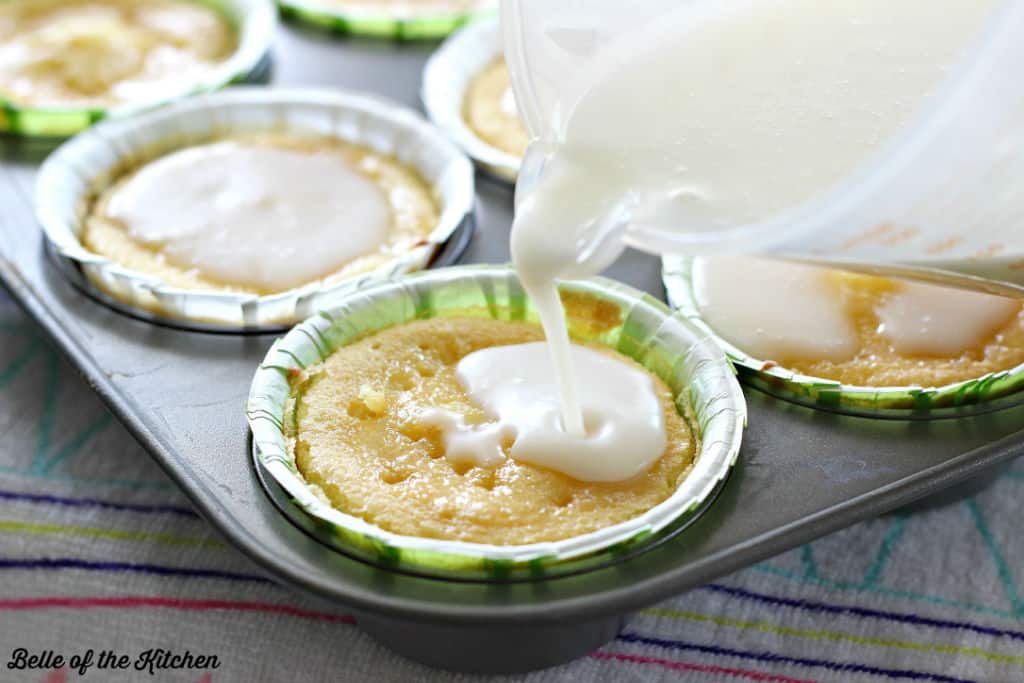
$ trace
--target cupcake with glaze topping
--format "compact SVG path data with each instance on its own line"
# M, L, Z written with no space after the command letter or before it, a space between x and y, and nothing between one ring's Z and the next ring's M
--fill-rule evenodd
M13 0L0 4L0 96L19 106L103 107L147 99L201 80L229 57L238 47L238 35L227 18L208 6L189 0Z
M329 283L372 271L422 245L437 225L440 209L431 189L418 173L389 156L340 139L277 135L234 136L210 143L178 150L127 171L97 197L86 217L83 246L125 268L152 276L171 286L183 289L271 295L319 282Z
M474 182L472 164L417 114L374 97L338 92L235 87L222 93L194 98L132 118L106 122L68 142L48 158L37 177L36 214L72 279L114 307L148 318L156 317L192 327L238 330L274 329L306 318L336 294L377 279L429 267L437 258L454 259L473 230Z
M723 354L654 299L607 280L567 283L561 287L583 419L580 435L563 429L560 394L537 315L509 267L463 267L420 273L347 295L333 308L303 323L276 344L255 376L247 409L259 466L282 486L300 510L318 522L319 537L343 551L385 566L434 575L480 578L554 575L594 568L667 540L703 510L735 460L746 415L742 395Z
M789 385L790 392L815 400L868 409L919 409L961 406L993 399L1015 392L1024 362L1024 301L989 294L911 281L898 280L752 257L716 256L666 260L666 283L674 303L709 329L742 366L758 373L769 385Z
M601 346L573 346L584 409L594 417L587 437L582 443L544 441L556 432L543 425L560 421L557 393L542 330L536 324L467 318L422 320L384 330L343 347L293 380L295 388L285 416L286 432L299 473L335 508L395 534L483 544L520 545L559 541L591 533L638 517L668 499L688 472L699 447L699 437L691 431L692 415L679 413L673 395L664 382L629 358ZM510 401L529 384L529 398L515 406L501 405L502 397ZM532 363L545 368L535 376L528 369ZM614 399L620 413L599 401ZM645 430L648 413L655 425ZM567 458L566 448L578 453Z

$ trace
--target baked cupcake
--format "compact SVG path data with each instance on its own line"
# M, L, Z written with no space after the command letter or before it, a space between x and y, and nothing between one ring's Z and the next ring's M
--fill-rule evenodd
M650 447L640 435L627 449L646 453L628 472L610 472L611 481L585 481L608 478L578 462L564 462L529 441L540 439L525 424L560 421L558 395L541 329L535 324L471 318L421 320L382 331L337 350L322 363L306 369L295 380L295 391L285 415L286 435L301 476L335 508L397 535L503 546L556 542L591 533L638 517L669 498L692 464L700 439L691 431L692 416L678 413L673 396L665 383L631 359L606 348L578 346L573 349L579 377L595 376L609 361L630 385L639 385L636 393L580 387L586 411L597 411L594 401L621 401L622 413L606 420L638 420L650 409L664 435ZM539 384L530 405L538 410L535 417L517 419L516 407L498 416L478 385L492 384L492 393L510 392L528 380L522 375L528 359L541 361L547 381ZM488 366L474 382L472 364ZM598 459L599 453L580 453L579 458ZM516 366L503 369L499 354ZM596 427L587 442L597 439ZM590 444L575 445L581 452Z
M502 55L502 38L498 20L484 20L471 24L448 39L429 61L424 70L422 98L429 117L437 125L484 169L502 180L515 181L529 142L529 134L522 120L510 83L509 71Z
M0 3L0 123L0 132L47 139L71 136L104 118L122 117L196 93L209 91L264 74L277 19L275 7L270 0L224 0L213 5L197 0L10 0Z
M674 303L706 325L740 364L761 374L766 382L787 387L790 392L857 408L926 410L991 400L1016 390L1024 362L1024 301L936 285L830 270L813 266L741 256L716 256L666 261L666 282Z
M206 5L190 0L11 0L0 4L0 96L18 106L107 107L128 102L151 99L156 95L201 81L232 55L238 46L238 36L225 16Z
M659 303L623 286L603 280L562 285L586 434L581 440L565 434L548 345L513 270L495 267L466 267L416 274L348 295L333 308L299 326L273 347L253 381L247 410L259 464L318 525L320 538L338 549L378 563L427 574L478 578L553 575L583 570L641 550L683 528L710 501L736 457L746 416L742 396L724 356Z
M481 140L495 148L520 158L525 154L529 141L529 135L521 119L511 87L509 72L504 59L499 59L486 68L474 78L466 92L463 106L465 119L470 128Z
M432 191L420 174L388 155L335 138L266 134L231 137L175 151L127 171L95 199L87 215L81 243L88 249L129 270L136 271L179 289L271 295L316 283L327 284L373 271L425 244L439 221L439 207Z
M193 326L248 330L277 328L303 320L343 289L363 286L369 280L429 267L440 253L451 259L467 240L461 238L447 249L451 237L471 234L474 197L473 169L467 158L415 113L372 97L334 92L233 88L220 94L193 98L131 119L107 122L65 144L44 163L37 180L36 211L43 229L75 280L78 271L116 307Z

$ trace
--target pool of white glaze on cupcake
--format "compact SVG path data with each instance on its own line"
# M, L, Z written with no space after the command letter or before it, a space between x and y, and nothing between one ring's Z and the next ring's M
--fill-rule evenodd
M988 373L1010 370L1024 362L1024 301L924 283L867 276L781 261L742 256L714 256L693 259L692 282L694 300L703 320L721 337L747 354L813 376L864 386L941 386L982 377Z
M662 411L649 373L593 350L574 344L571 349L576 386L579 393L585 433L581 439L567 433L563 427L558 388L547 343L531 343L483 349L460 360L456 375L471 399L495 419L482 425L470 425L458 414L438 408L430 409L423 418L444 430L447 458L487 467L504 461L503 440L513 440L509 455L518 460L560 472L583 482L622 482L647 471L665 452L667 440Z
M265 145L246 145L228 141L180 150L144 166L111 193L104 210L105 216L124 225L130 238L153 249L159 249L172 264L187 270L195 269L207 277L236 286L261 291L283 291L328 276L356 258L378 251L387 241L392 212L383 189L341 157L328 151L310 153Z

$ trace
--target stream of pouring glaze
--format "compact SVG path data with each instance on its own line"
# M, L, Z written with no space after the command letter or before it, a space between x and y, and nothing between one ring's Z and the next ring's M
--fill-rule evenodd
M645 28L612 40L567 87L566 104L554 112L550 134L530 151L546 155L542 173L521 187L511 239L512 259L544 327L549 351L546 367L557 381L562 420L544 423L543 439L568 445L543 464L580 478L599 477L598 466L587 467L593 441L588 410L604 411L603 419L617 430L621 416L613 407L624 400L608 388L619 368L609 367L599 383L583 386L578 378L591 374L573 369L581 360L570 342L556 281L594 276L612 263L624 250L631 224L674 225L691 232L723 230L773 217L838 184L902 129L939 89L995 7L996 0L948 0L937 13L931 0L747 0L687 3ZM623 475L651 460L655 437L626 444L618 454ZM512 391L526 407L535 396L529 378L542 377L542 353L517 359L529 368ZM657 409L656 402L644 400L629 408L634 413ZM471 396L486 403L488 396L467 383ZM490 374L517 370L496 362ZM658 423L649 418L643 423L653 436ZM603 401L592 402L595 389Z
M511 240L513 260L542 319L560 382L565 426L570 433L580 434L581 417L569 367L568 338L554 280L594 275L614 261L623 249L629 224L671 222L683 230L722 230L772 217L839 183L898 132L942 86L998 4L995 0L948 0L939 14L929 0L839 0L822 4L814 0L748 0L726 3L687 3L677 12L616 41L613 49L604 50L578 79L571 107L556 112L554 130L546 144L548 156L541 176L520 200Z

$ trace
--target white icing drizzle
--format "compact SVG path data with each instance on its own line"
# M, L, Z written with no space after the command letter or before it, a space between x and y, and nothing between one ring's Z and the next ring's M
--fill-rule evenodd
M740 349L761 360L800 359L819 359L840 362L852 358L858 350L859 342L855 327L844 311L833 288L828 285L825 270L811 266L743 256L715 256L694 259L692 279L696 301L703 317L720 335Z
M955 357L982 344L1021 310L1021 301L980 293L909 282L902 283L898 292L888 296L876 310L881 322L879 331L891 342L894 349L901 354L946 357Z
M509 455L518 460L563 473L583 482L616 482L630 479L649 469L663 454L667 446L663 412L650 377L645 371L593 350L573 344L571 354L585 427L585 435L579 439L563 429L557 386L548 345L543 342L486 349L467 356L457 366L457 376L472 400L494 419L482 425L467 425L462 416L435 407L421 414L419 420L442 429L448 458L454 462L492 467L503 462L502 441L514 439Z
M382 189L350 166L340 155L327 152L309 153L262 145L222 142L178 151L144 166L110 197L106 215L123 223L135 240L159 248L169 261L231 285L254 287L264 291L283 291L328 276L355 258L378 250L387 239L392 214Z

